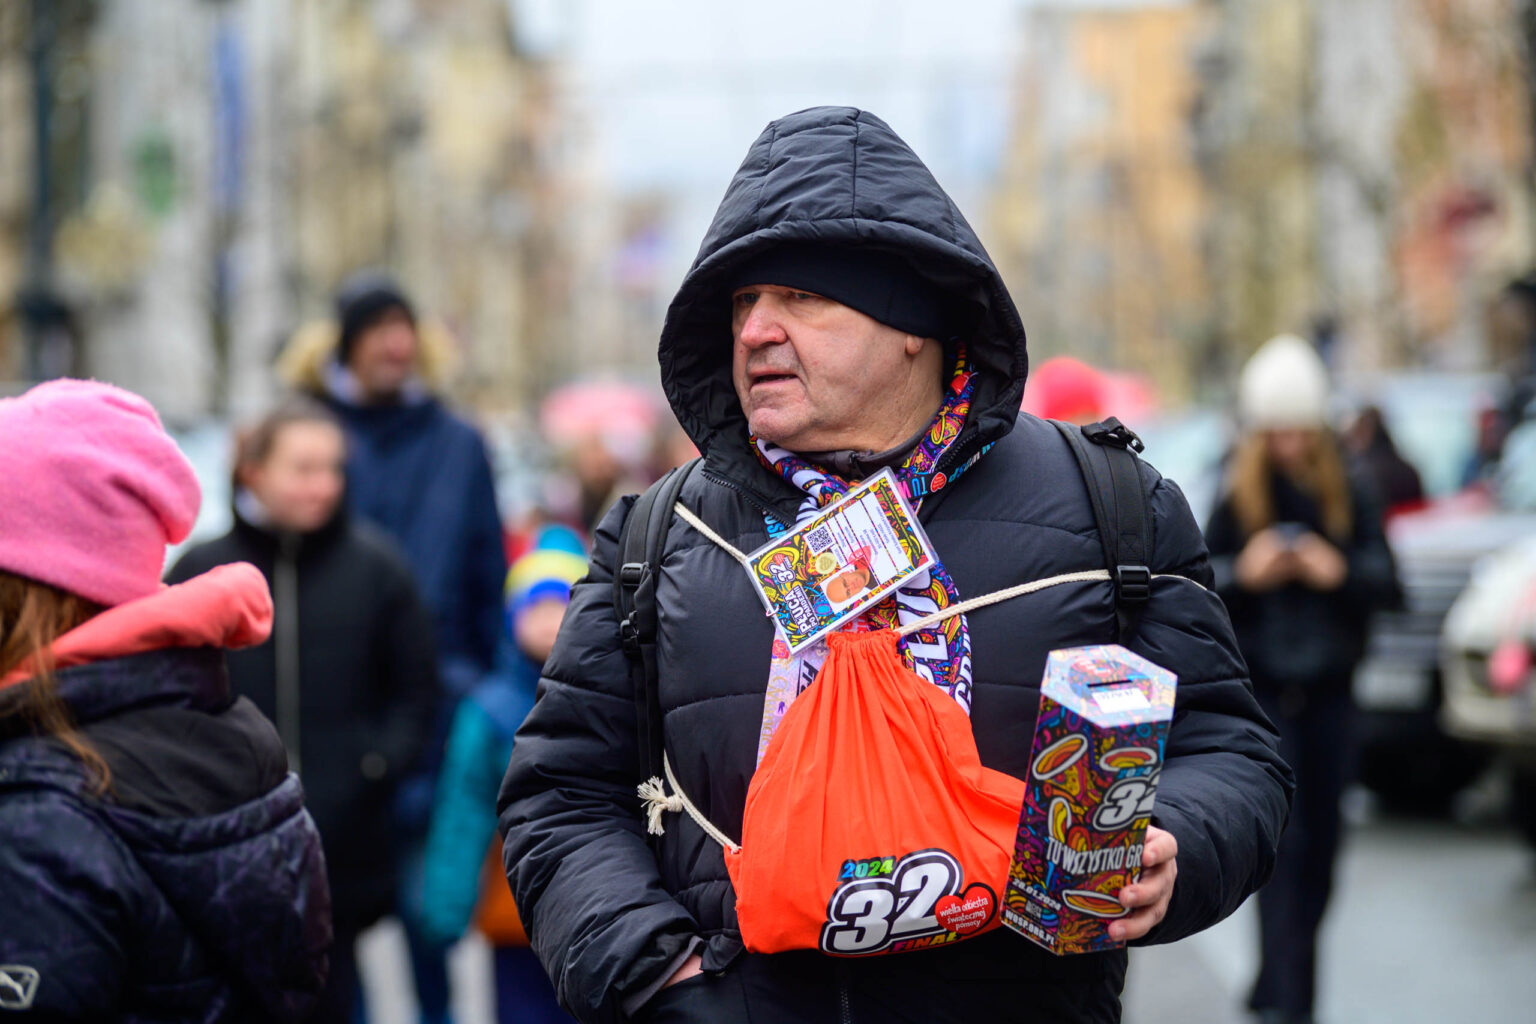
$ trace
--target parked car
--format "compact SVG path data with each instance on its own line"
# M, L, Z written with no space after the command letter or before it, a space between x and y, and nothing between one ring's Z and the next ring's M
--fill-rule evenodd
M1394 518L1387 527L1404 593L1404 609L1377 615L1365 658L1355 674L1354 691L1362 716L1359 780L1388 803L1401 808L1441 809L1488 765L1486 749L1447 729L1441 717L1447 690L1442 668L1442 632L1448 614L1467 585L1476 564L1519 538L1536 535L1536 515L1498 509L1484 492L1465 492L1418 512Z
M1485 561L1447 617L1442 648L1442 660L1445 683L1444 723L1449 732L1506 759L1510 770L1512 816L1526 838L1536 846L1536 674L1532 670L1532 651L1536 644L1536 538L1529 538Z
M1362 711L1358 779L1390 806L1406 810L1439 812L1487 767L1487 751L1448 733L1440 719L1444 692L1440 660L1441 633L1446 615L1481 558L1536 529L1536 516L1502 507L1494 491L1482 486L1463 490L1460 485L1475 444L1478 411L1492 400L1501 384L1496 376L1414 372L1377 377L1345 387L1351 406L1378 405L1402 455L1420 471L1428 500L1422 508L1393 516L1385 527L1404 592L1404 608L1379 614L1374 621L1366 655L1354 677L1354 696Z

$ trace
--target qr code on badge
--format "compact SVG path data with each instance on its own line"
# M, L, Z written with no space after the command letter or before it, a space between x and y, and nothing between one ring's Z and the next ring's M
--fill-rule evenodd
M833 533L825 526L821 526L808 531L805 536L805 542L808 548L815 554L830 549L834 544Z

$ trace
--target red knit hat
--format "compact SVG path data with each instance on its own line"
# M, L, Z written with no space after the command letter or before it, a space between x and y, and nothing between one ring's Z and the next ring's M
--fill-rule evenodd
M142 397L104 383L61 379L36 386L17 398L0 400L0 569L61 588L104 606L115 606L158 591L167 546L184 540L193 526L201 501L200 489L190 464L162 426L153 408Z

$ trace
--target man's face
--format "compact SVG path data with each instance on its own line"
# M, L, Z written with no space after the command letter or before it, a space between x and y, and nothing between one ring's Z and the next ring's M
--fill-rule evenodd
M385 398L397 396L415 369L419 342L415 327L410 318L402 309L392 309L357 334L351 353L349 367L368 396L374 398Z
M881 430L913 369L907 349L912 337L828 298L787 287L763 284L739 288L732 295L733 384L753 434L793 451L868 450L887 440Z

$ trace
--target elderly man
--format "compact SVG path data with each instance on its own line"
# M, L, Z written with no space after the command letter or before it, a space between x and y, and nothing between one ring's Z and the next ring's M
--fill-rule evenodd
M813 108L772 123L749 151L669 312L659 347L663 383L677 416L705 456L680 500L716 537L673 523L656 592L662 741L676 785L720 834L739 837L765 723L768 680L813 678L825 648L791 651L776 635L748 573L719 541L749 551L810 518L853 483L889 467L913 500L938 559L919 595L901 589L882 606L905 625L922 611L1104 563L1088 493L1072 451L1054 426L1018 413L1027 367L1024 330L1000 277L970 228L915 154L877 117L851 108ZM536 950L569 1009L582 1021L1117 1021L1126 960L1123 950L1056 958L1006 929L902 955L841 958L810 949L768 955L746 952L721 846L691 816L670 817L663 836L651 841L635 795L640 755L637 703L612 601L617 538L632 503L624 502L600 528L589 578L577 587L533 712L519 734L499 803L509 877ZM1115 940L1170 942L1219 921L1267 878L1288 806L1290 779L1272 729L1254 702L1226 615L1213 593L1203 540L1177 487L1143 466L1141 485L1154 522L1151 596L1120 642L1180 675L1180 694L1139 881L1119 893L1130 913L1109 925ZM911 636L901 647L907 665L967 708L983 764L1023 779L1047 652L1116 638L1116 613L1111 583L1089 579L955 617L956 628ZM783 821L785 835L819 823Z

